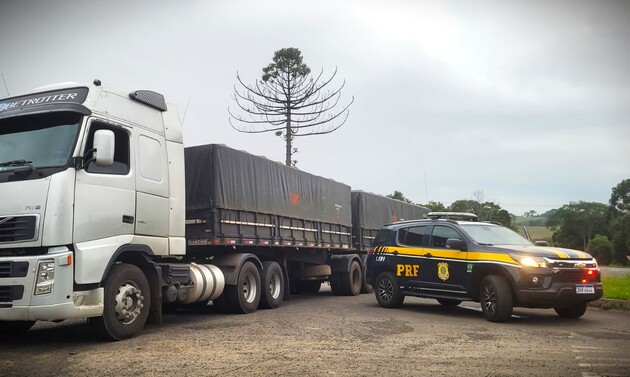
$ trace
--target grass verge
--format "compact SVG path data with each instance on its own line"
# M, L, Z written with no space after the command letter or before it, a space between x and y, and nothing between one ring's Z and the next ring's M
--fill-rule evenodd
M604 298L626 300L630 300L630 275L624 275L620 276L603 276L601 278L604 291Z

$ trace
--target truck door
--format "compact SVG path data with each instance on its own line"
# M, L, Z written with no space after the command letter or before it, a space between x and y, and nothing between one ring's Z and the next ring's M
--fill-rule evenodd
M431 230L431 235L428 246L424 252L421 273L421 279L422 289L425 293L436 294L442 294L450 296L466 296L467 273L466 274L467 255L466 251L453 250L446 247L446 240L450 238L466 240L458 231L451 227L446 225L434 225Z
M101 129L107 129L113 131L115 135L115 146L114 165L107 167L99 167L93 162L88 163L85 167L77 172L75 189L74 224L74 243L102 240L103 245L112 245L106 239L122 235L133 235L135 227L135 181L133 177L132 160L130 145L130 133L126 128L97 120L91 119L84 139L83 154L93 148L94 131ZM98 245L91 245L98 250Z

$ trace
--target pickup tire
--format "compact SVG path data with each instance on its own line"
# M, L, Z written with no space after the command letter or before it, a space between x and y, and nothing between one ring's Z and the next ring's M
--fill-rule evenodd
M380 306L387 308L398 308L402 306L405 297L401 292L397 278L390 272L383 272L378 275L375 282L374 291L376 299Z
M145 275L138 267L128 264L114 264L104 282L104 308L102 317L89 318L89 322L101 337L107 340L120 340L130 338L139 334L145 325L149 313L151 298L149 284Z
M226 286L223 294L228 311L235 314L245 314L255 312L259 305L262 291L260 273L257 267L252 262L248 261L241 266L236 285L230 285ZM221 302L221 296L218 301Z
M263 263L262 292L260 303L260 308L271 309L279 307L283 301L284 293L284 278L282 270L279 264L273 261L267 261Z
M483 278L481 282L480 299L482 310L485 317L488 321L495 322L505 322L511 317L513 309L513 296L509 285L503 276L496 275L490 275Z
M567 307L555 307L554 309L559 316L563 318L578 318L584 315L587 308L587 302L575 304Z
M0 335L9 335L9 336L22 334L28 331L35 323L35 321L0 321Z

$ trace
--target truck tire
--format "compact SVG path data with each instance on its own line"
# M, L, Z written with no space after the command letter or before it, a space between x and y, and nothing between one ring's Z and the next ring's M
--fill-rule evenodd
M587 302L575 304L567 307L555 307L554 309L559 316L563 318L579 318L584 315L587 308Z
M373 292L373 289L372 285L368 284L366 279L367 277L366 271L367 265L367 257L365 254L362 259L363 264L362 273L362 281L360 294L368 294Z
M462 301L461 300L451 299L437 299L438 302L443 306L448 307L452 307L460 305Z
M343 274L333 274L329 277L329 281L333 295L338 296L344 295L343 294L342 287L340 282L341 276Z
M145 325L149 313L151 298L149 284L145 275L137 266L126 264L114 264L105 280L104 289L104 308L102 316L88 319L90 323L101 337L107 340L120 340L130 338L139 334Z
M35 323L35 321L0 321L0 335L8 335L10 336L23 334L27 332Z
M359 263L355 260L351 262L348 273L339 274L341 287L342 295L349 296L356 296L360 294L363 280L363 276L361 267Z
M284 278L282 270L279 264L273 261L267 261L263 263L262 293L260 301L260 308L273 309L279 307L283 301L284 293Z
M244 314L251 313L256 311L260 302L261 296L261 280L258 268L252 262L248 261L241 266L236 285L230 285L226 286L223 295L225 298L228 311L235 314Z
M511 290L509 284L502 276L496 275L490 275L483 278L480 291L480 300L483 313L487 320L493 322L505 322L511 317L513 309L513 299Z
M405 297L400 290L399 284L395 276L390 272L383 272L376 277L374 292L377 301L381 307L388 308L398 308L402 306Z

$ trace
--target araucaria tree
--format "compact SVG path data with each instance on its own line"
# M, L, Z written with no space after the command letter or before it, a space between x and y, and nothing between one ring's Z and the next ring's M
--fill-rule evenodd
M340 104L341 94L345 81L336 89L331 89L330 86L337 73L336 69L328 79L323 78L323 70L315 77L311 76L311 70L304 62L300 50L296 48L284 48L275 52L272 63L262 69L263 73L262 78L256 81L254 85L246 85L237 72L238 85L235 85L233 98L238 106L237 113L228 108L230 123L237 131L245 133L259 133L272 132L286 140L286 165L295 166L296 162L291 156L298 150L292 145L295 137L328 134L340 128L347 120L349 113L349 106L354 102L354 97L345 105Z

